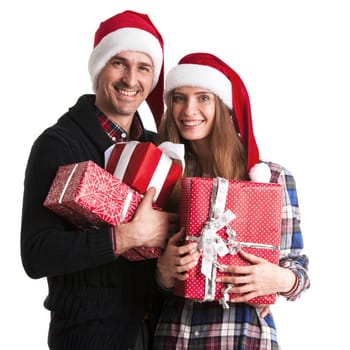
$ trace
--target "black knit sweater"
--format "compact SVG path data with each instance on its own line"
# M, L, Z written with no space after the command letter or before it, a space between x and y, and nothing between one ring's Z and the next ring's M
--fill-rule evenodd
M138 262L131 262L121 257L114 258L109 228L94 229L86 231L79 231L60 217L44 207L43 203L59 165L92 160L103 167L104 161L104 151L113 143L100 126L94 107L94 95L83 95L77 102L56 124L43 132L33 144L26 169L24 189L21 238L21 250L23 266L28 275L33 278L48 277L48 295L44 304L47 309L51 311L51 318L48 343L51 349L79 350L100 349L133 349L137 332L146 312L151 310L151 319L155 318L160 302L154 279L155 259ZM139 141L153 141L154 133L145 130Z

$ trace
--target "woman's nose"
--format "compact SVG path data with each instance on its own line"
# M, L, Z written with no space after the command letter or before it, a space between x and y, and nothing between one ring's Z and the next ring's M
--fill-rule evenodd
M187 104L186 105L185 111L186 115L191 116L193 116L197 114L198 112L198 108L196 103L194 102L196 101L188 100Z

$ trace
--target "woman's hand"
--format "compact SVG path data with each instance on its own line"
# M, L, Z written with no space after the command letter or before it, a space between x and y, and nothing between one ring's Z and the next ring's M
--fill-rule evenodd
M186 280L189 276L187 272L197 264L200 254L197 248L198 246L196 242L192 242L182 245L182 242L184 234L184 229L182 229L171 238L170 238L165 250L162 255L158 258L157 265L157 269L156 273L158 282L163 288L173 288L175 281L175 279Z
M246 266L237 266L233 265L225 267L222 271L228 275L215 278L217 282L232 284L232 286L229 290L229 294L240 294L230 300L234 302L249 302L252 298L280 292L285 292L291 289L295 281L295 276L293 272L287 269L283 268L264 259L240 250L239 255L250 264ZM261 305L251 304L251 306L263 308L262 313L265 317L268 312L268 305Z

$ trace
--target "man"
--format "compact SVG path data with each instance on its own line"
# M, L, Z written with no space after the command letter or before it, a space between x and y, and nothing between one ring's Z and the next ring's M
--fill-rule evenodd
M79 230L60 217L44 207L43 203L58 168L61 165L91 160L103 167L104 163L104 151L115 142L131 140L153 141L155 133L145 130L136 109L143 101L147 101L157 124L163 110L163 39L147 15L126 10L101 23L96 33L94 47L89 60L89 70L95 95L83 95L54 125L43 132L33 144L26 169L23 202L21 238L21 250L23 266L28 275L33 278L48 277L48 295L44 304L51 313L48 342L50 349L85 349L134 349L137 336L143 328L144 320L148 319L152 325L155 318L159 300L154 279L154 259L137 262L131 262L118 255L133 247L144 246L164 246L168 233L174 231L175 214L152 210L153 188L147 192L131 222L114 227Z

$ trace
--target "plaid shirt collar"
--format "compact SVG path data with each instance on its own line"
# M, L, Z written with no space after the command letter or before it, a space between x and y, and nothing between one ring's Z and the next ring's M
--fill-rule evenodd
M104 131L106 132L113 142L124 142L130 140L138 140L141 136L143 131L143 127L140 119L137 113L135 115L132 122L130 129L129 136L126 131L117 124L113 123L103 112L96 108L96 114L101 125Z

